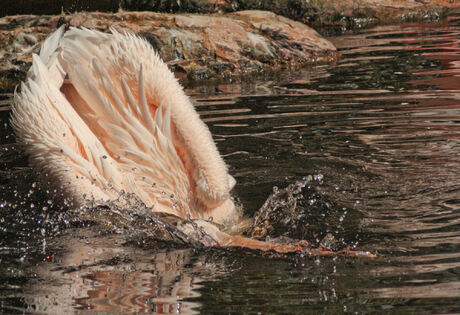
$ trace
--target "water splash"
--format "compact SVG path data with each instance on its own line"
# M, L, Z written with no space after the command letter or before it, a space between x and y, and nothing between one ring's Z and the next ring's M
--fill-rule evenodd
M274 239L279 241L306 240L313 247L321 247L329 249L339 249L347 246L342 236L344 232L344 221L347 217L348 210L338 205L325 194L320 192L317 186L321 185L323 178L322 174L316 175L309 175L283 189L279 189L275 185L273 192L256 214L249 232L252 237L260 239Z

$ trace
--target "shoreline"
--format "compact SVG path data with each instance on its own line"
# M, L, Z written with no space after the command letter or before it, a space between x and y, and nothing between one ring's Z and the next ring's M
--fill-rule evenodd
M5 16L0 19L0 93L11 93L19 82L23 80L31 64L31 55L38 52L42 41L55 29L61 25L90 28L108 32L111 27L121 32L128 31L143 37L154 47L176 76L183 84L205 81L219 81L228 82L255 75L275 72L282 69L335 63L339 57L339 53L332 43L324 38L325 34L332 35L346 33L351 24L353 29L406 21L441 22L447 12L456 12L460 6L460 0L427 0L422 3L405 0L380 0L344 1L339 4L331 0L310 1L317 6L321 3L321 22L315 29L300 21L308 17L299 9L294 20L269 11L252 10L222 13L163 13L144 11L122 11L115 13L87 12L53 15L23 15ZM214 6L202 6L203 11L229 11L228 6L233 0L199 0L208 3L212 2ZM239 0L239 6L229 8L250 7L251 0ZM265 1L266 6L276 4L276 0ZM276 6L274 11L284 12L282 6ZM319 21L311 19L308 23L314 25ZM190 5L191 1L183 1L183 6ZM310 12L320 12L316 8Z

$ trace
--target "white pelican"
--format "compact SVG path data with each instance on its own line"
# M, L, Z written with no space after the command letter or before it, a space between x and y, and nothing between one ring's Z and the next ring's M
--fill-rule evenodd
M89 200L116 200L122 192L134 194L154 211L172 214L187 220L192 220L202 228L221 246L242 246L263 249L272 249L282 252L300 250L301 246L277 245L228 234L221 231L210 221L228 226L236 224L241 219L229 194L236 181L230 176L207 127L200 119L191 102L167 66L147 42L133 34L122 34L114 30L109 34L87 29L72 28L65 33L62 26L46 39L41 48L40 55L33 55L33 63L26 80L21 86L21 91L15 95L11 121L19 142L23 145L33 167L50 183L56 187L74 207L82 206Z

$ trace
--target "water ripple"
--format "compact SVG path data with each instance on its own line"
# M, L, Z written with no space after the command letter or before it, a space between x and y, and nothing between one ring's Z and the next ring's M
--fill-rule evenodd
M379 313L392 310L396 313L458 312L460 303L460 124L460 18L454 14L442 25L383 26L331 39L343 54L338 64L309 69L290 69L282 73L237 84L209 84L187 88L203 119L209 126L223 155L238 183L236 193L249 217L260 207L276 187L284 187L308 175L322 174L315 188L319 196L338 205L326 214L317 218L318 228L325 227L319 234L333 235L348 247L369 250L380 256L375 260L327 259L298 257L288 262L248 256L229 257L220 271L203 276L203 270L215 270L223 258L197 257L187 252L184 259L191 264L172 262L172 273L154 271L147 252L129 246L118 248L134 261L117 262L115 267L120 273L111 273L111 264L104 265L104 273L93 265L73 273L79 277L72 280L80 285L79 299L48 300L65 309L88 307L144 311L148 307L167 305L163 312L176 312L178 305L205 313L233 312L238 313L352 312L363 313ZM6 284L0 287L5 293L22 280L17 262L36 245L35 253L47 249L38 236L31 240L29 234L40 235L42 225L33 222L38 219L47 221L46 215L29 216L17 211L33 204L44 206L43 193L27 195L30 188L30 171L23 155L15 146L8 120L8 96L0 95L0 126L3 136L0 153L1 204L12 207L1 223L0 258L11 268L0 275ZM173 251L163 257L155 256L153 261L166 264L181 253ZM36 291L28 304L45 303L44 295ZM22 304L6 294L1 303ZM105 299L102 292L111 287L110 300ZM188 299L184 302L173 296L178 292ZM227 261L241 261L237 269ZM59 279L68 281L69 273ZM135 270L137 264L143 271Z

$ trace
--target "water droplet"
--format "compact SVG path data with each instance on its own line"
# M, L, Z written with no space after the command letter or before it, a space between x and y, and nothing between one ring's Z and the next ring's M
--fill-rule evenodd
M322 174L316 174L318 175L314 175L314 179L317 181L322 181L324 177Z

